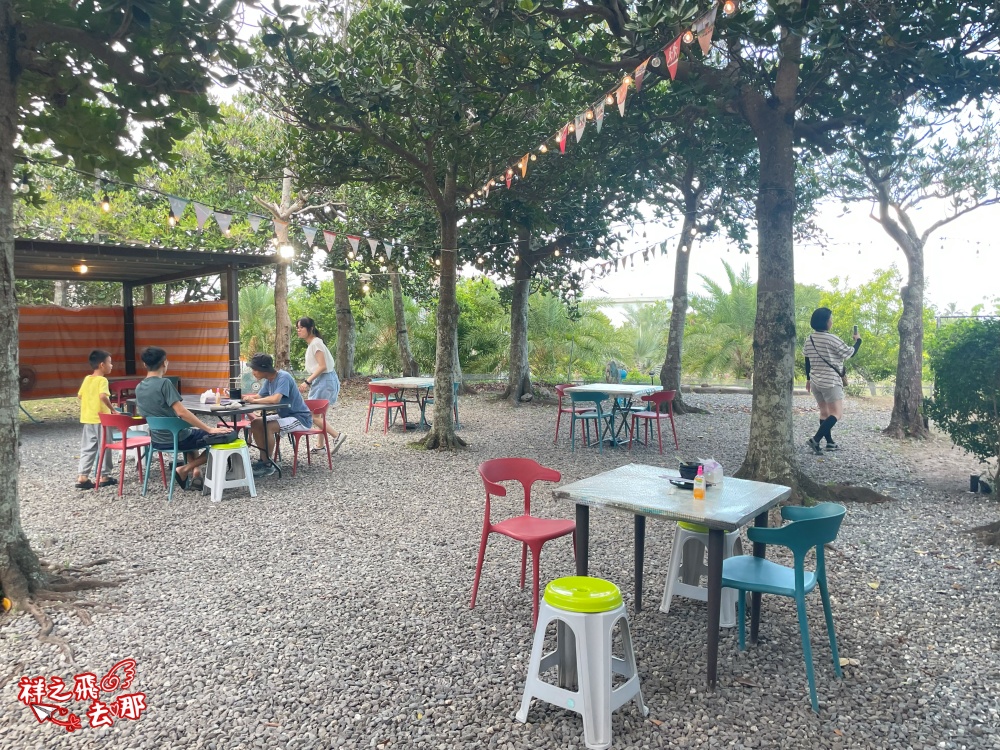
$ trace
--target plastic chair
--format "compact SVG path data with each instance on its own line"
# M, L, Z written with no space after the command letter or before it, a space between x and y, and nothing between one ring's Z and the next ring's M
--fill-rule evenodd
M607 431L612 431L611 421L612 415L603 413L602 403L610 397L605 393L571 392L570 395L574 410L571 417L571 452L575 452L575 425L578 420L582 420L582 430L586 429L585 436L585 444L589 446L589 420L593 420L595 425L600 453L603 453L603 437L605 433L605 422ZM593 407L577 410L577 403L593 403Z
M172 432L173 444L171 449L163 449L157 448L151 444L146 456L145 476L142 495L146 496L147 492L152 453L156 452L160 454L161 470L163 472L164 486L168 486L162 458L162 454L168 451L172 451L172 462L175 468L178 464L178 449L179 433L185 429L189 429L190 425L182 419L175 417L155 417L151 416L146 419L151 431ZM168 492L168 502L172 501L172 496L176 482L176 468L171 473ZM183 457L183 453L179 454Z
M563 405L563 398L566 396L565 389L573 386L571 384L562 384L554 386L557 394L558 401L557 406L557 419L554 443L558 443L558 435L561 417L564 414L572 414L576 412L590 411L591 407L578 407L565 408Z
M458 412L458 400L460 385L458 382L453 382L453 411L456 429L460 427ZM433 389L430 389L423 397L420 403L421 415L421 423L426 425L425 414L427 403L434 404L434 398Z
M576 548L575 522L570 520L540 518L531 515L530 502L531 487L535 481L559 482L562 475L557 471L547 468L529 458L501 458L483 462L478 469L485 486L486 494L485 514L473 586L470 608L475 606L488 538L491 533L498 533L522 543L520 587L524 588L527 552L530 548L533 565L533 628L538 621L539 574L540 570L539 559L542 548L546 542L569 534L573 535L574 557ZM524 513L494 524L491 519L491 496L504 497L507 493L506 488L498 482L519 481L524 491Z
M396 399L397 390L390 386L381 386L370 382L369 386L370 396L365 430L367 434L371 423L374 409L384 409L385 413L383 434L387 433L389 426L389 420L390 412L395 409L400 413L405 424L406 420L406 411L404 402Z
M751 542L788 547L793 554L794 567L790 568L759 557L745 555L729 558L723 562L722 586L736 589L741 592L758 592L794 598L796 602L800 633L812 707L818 713L818 707L804 596L819 584L836 677L842 677L828 590L825 566L824 545L835 540L846 510L841 504L823 503L813 507L787 506L781 509L781 517L792 522L778 528L749 527L746 532ZM745 651L745 596L738 596L739 649ZM804 570L805 558L811 549L816 550L816 568L813 572Z
M143 481L142 454L141 448L145 447L150 445L150 438L146 436L129 435L129 430L145 423L143 419L136 419L129 415L100 413L99 417L101 426L101 440L98 457L95 491L100 487L103 463L106 451L121 451L120 466L118 486L118 496L122 497L128 450L136 449L137 468L140 482ZM121 436L121 440L115 440L116 431Z
M120 407L124 407L128 399L135 397L135 388L141 382L142 378L136 378L132 379L116 380L109 382L110 399L113 404Z
M612 740L612 713L631 700L636 700L642 716L647 716L649 712L643 701L626 610L619 589L612 583L601 579L586 577L567 577L554 580L545 589L541 619L535 631L528 673L520 707L516 715L518 721L526 724L532 697L580 713L583 721L585 746L596 749L609 747ZM578 688L573 691L542 680L541 675L553 667L576 664ZM558 623L556 650L545 654L546 627L554 621ZM622 658L615 657L611 646L616 625L621 636ZM623 677L617 686L612 683L615 675ZM567 630L573 632L573 638L565 638Z
M651 405L649 410L631 412L631 429L629 437L629 451L632 447L632 441L635 434L638 421L642 420L644 424L644 437L648 445L652 423L655 421L660 455L663 453L661 429L662 414L661 407L666 402L668 414L675 443L675 449L679 449L679 445L672 410L672 402L676 394L675 390L666 390L643 396L641 400Z
M314 418L314 425L317 417L322 419L324 428L311 428L303 430L294 430L290 432L289 436L293 443L293 458L292 477L296 475L299 442L302 437L306 437L306 450L307 462L311 467L311 455L309 441L309 436L322 436L328 456L328 465L332 472L332 456L329 441L329 434L325 429L327 412L329 407L329 400L321 399L306 399L305 404Z

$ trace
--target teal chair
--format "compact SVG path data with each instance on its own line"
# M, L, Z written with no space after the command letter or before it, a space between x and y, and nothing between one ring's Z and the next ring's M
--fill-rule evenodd
M182 419L175 417L147 417L146 421L151 431L171 432L173 437L173 449L157 449L151 443L146 454L146 464L145 469L146 473L143 485L142 495L146 497L148 486L152 456L154 452L160 453L162 466L162 454L171 450L172 454L172 464L176 467L178 463L178 442L180 432L186 429L190 429L190 425ZM171 474L168 493L168 502L171 501L176 481L176 469Z
M433 389L429 389L422 399L419 404L421 415L421 424L426 426L425 412L428 404L434 405L434 400ZM458 409L459 392L460 388L460 383L454 381L453 386L453 409L455 426L456 430L460 428Z
M788 547L793 553L794 567L790 568L760 557L745 555L728 558L723 563L722 586L736 589L742 592L757 592L795 598L812 708L819 713L805 603L805 596L819 584L836 677L842 677L826 578L824 546L836 538L846 510L841 504L823 503L813 507L787 506L781 509L782 518L791 522L779 528L751 527L746 530L751 542ZM745 651L745 595L738 596L739 649ZM816 548L816 572L805 571L804 564L807 553Z
M571 452L575 452L575 422L582 421L582 426L585 431L585 441L589 446L589 423L591 419L595 424L599 448L599 452L603 454L603 438L606 431L610 431L614 435L612 419L612 415L603 413L602 405L610 396L605 393L577 392L569 392L573 408L573 412L571 416ZM593 403L593 407L585 407L589 410L577 411L577 406Z

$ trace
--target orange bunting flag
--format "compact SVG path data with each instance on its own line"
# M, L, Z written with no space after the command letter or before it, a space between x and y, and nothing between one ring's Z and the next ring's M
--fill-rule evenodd
M625 105L629 83L627 76L617 90L616 98L621 116L624 117Z
M526 175L530 154L525 154L519 163L519 165L521 172L521 176L523 179Z
M637 92L640 91L646 69L650 59L648 58L644 61L634 70L634 78Z
M670 74L672 80L675 78L679 60L679 56L681 44L681 38L679 37L664 49L665 64Z
M708 54L711 44L718 7L717 4L707 13L696 21L693 25L693 30L697 35L700 47L704 55Z
M560 131L558 135L558 142L560 150L560 153L565 154L565 149L568 132L568 123Z

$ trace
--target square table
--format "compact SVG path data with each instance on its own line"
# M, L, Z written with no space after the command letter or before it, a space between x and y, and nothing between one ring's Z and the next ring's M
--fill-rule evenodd
M394 388L399 391L411 390L415 392L416 402L421 413L420 422L420 426L428 426L425 418L423 401L421 399L421 391L424 391L425 396L434 386L434 377L411 377L392 378L373 380L372 383L382 386L388 386ZM408 425L404 425L404 429L411 429Z
M288 404L275 404L243 403L239 406L232 406L229 399L223 399L219 405L213 402L202 403L198 397L182 397L181 403L193 414L200 415L210 415L218 417L222 422L226 424L226 417L234 417L255 412L260 412L263 419L266 419L268 411L277 411ZM282 478L281 466L272 460L270 453L267 429L264 429L264 454L267 462L276 468L279 478ZM233 426L237 421L232 418Z
M576 504L576 573L582 576L588 575L589 537L589 513L591 506L634 514L635 552L635 611L641 611L645 518L649 517L700 524L708 528L708 625L707 642L708 686L713 689L716 683L721 599L721 584L724 538L726 532L740 529L753 518L755 526L767 526L768 510L792 495L790 487L728 477L720 486L707 487L705 500L695 500L691 491L675 487L668 480L680 478L678 472L655 466L630 464L558 488L553 491L555 499L572 501ZM760 593L753 593L751 610L751 642L756 642L760 616ZM761 557L765 556L765 544L753 543L753 555Z
M622 428L628 429L628 416L632 407L632 403L635 398L650 394L662 390L662 386L656 385L613 383L594 383L585 385L566 387L564 393L605 393L612 399L611 422L611 436L610 445L614 447L625 442L617 437ZM622 425L615 431L615 419L617 414L623 414ZM620 399L625 403L619 404Z

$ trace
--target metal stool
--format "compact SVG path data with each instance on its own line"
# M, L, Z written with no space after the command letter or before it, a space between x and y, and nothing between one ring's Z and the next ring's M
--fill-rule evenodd
M547 585L540 608L526 683L520 708L516 715L517 721L526 722L532 698L538 698L578 713L583 717L585 746L596 749L610 747L612 737L612 712L634 698L643 716L649 713L642 697L626 612L620 592L614 584L601 579L575 576L556 579ZM578 677L578 688L574 691L543 681L540 675L558 664L562 669L574 664ZM552 620L557 622L557 645L554 651L543 655L546 627ZM612 655L612 636L615 625L620 625L624 659ZM614 673L626 677L625 682L613 690L612 681Z
M247 444L244 440L240 439L229 443L209 447L209 454L202 491L203 496L211 488L211 501L221 502L224 489L248 486L251 498L257 496L251 465L251 460ZM228 469L230 457L233 457L232 466ZM216 472L220 472L221 476L216 477Z
M668 614L672 597L681 596L707 602L707 588L698 585L702 576L707 576L708 568L705 560L708 544L708 528L701 525L683 522L678 522L675 532L660 611ZM736 627L736 611L738 593L735 589L723 588L722 593L720 619L720 627ZM723 560L741 553L740 531L726 532L723 550ZM701 546L692 554L689 543Z

